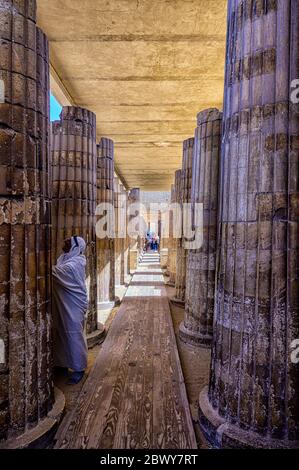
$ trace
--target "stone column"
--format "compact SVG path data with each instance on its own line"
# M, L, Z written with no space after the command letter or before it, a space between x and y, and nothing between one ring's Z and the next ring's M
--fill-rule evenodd
M201 248L187 251L186 290L185 318L180 327L180 338L185 342L199 346L211 346L213 331L214 299L217 238L218 204L219 171L221 148L221 136L222 114L216 109L209 109L197 114L197 128L195 134L195 141L192 180L192 204L203 204L203 244Z
M88 110L78 107L67 106L62 109L60 121L52 122L52 140L51 144L53 172L53 260L54 264L61 253L64 239L76 235L85 239L87 245L86 254L87 263L86 272L86 280L89 299L86 330L88 334L92 334L97 328L96 267L96 250L95 221L96 199L96 116Z
M191 203L192 168L193 151L194 143L194 138L191 138L184 141L183 146L183 157L180 188L176 188L177 199L177 203L181 204L183 214L184 203ZM175 290L176 288L175 298L171 300L181 307L185 306L186 273L186 251L184 247L184 238L183 236L177 240L177 251L176 274Z
M165 270L165 274L168 274L167 270L168 264L169 255L170 247L170 241L169 237L165 237L165 234L163 234L163 229L165 229L165 227L163 227L162 218L160 220L160 230L161 234L160 239L160 260L161 268ZM160 216L161 218L161 213Z
M176 267L176 250L177 240L174 236L174 213L171 209L169 217L169 250L168 257L167 270L169 277L168 285L175 287ZM176 202L175 185L171 185L171 205Z
M139 260L140 252L140 247L139 226L140 222L134 227L138 231L138 235L136 234L136 238L130 237L129 261L129 268L130 274L137 270ZM128 200L129 208L133 203L138 208L138 204L140 206L140 188L134 188L130 190ZM132 223L132 219L139 216L141 218L140 208L135 211L136 212L131 210L129 218L129 223ZM137 210L140 212L137 214Z
M128 228L128 216L127 212L128 208L128 191L123 187L125 186L121 186L121 191L122 197L124 201L123 217L124 217L123 223L124 225L124 269L123 267L124 273L124 280L125 284L128 284L130 278L129 255L130 241L127 228Z
M177 206L181 208L181 197L182 175L182 170L177 170L175 173L174 195L174 202ZM179 237L174 240L175 248L174 270L175 271L174 286L175 287L176 286L177 272L177 267L178 261L177 259L178 255L177 250L178 252L178 245L181 245L181 241ZM178 216L177 212L175 211L173 216L174 218L174 226L178 227L179 224L182 224L182 221Z
M63 396L55 395L52 377L51 298L51 194L49 140L49 62L47 37L36 26L36 2L0 0L1 17L0 40L0 77L4 90L4 101L0 106L0 324L0 448L14 448L31 445L37 436L42 437L56 424L64 406Z
M160 260L161 268L163 269L167 269L168 259L169 253L169 249L166 244L165 240L165 239L162 238L162 245L160 249ZM166 248L165 246L166 245Z
M121 264L121 275L120 279L121 285L126 285L126 278L128 267L127 269L128 263L128 249L127 242L128 244L127 229L127 192L122 184L120 184L120 201L119 206L120 206L119 229L119 235L121 242L121 249L122 253Z
M110 206L110 212L105 213L99 218L98 222L100 222L102 217L105 217L110 227L110 232L106 234L105 238L101 238L97 237L97 264L98 286L98 306L99 310L111 310L115 305L115 254L114 223L115 223L114 214L114 142L106 138L102 138L98 147L97 174L97 204L107 204L107 211Z
M125 284L125 246L126 224L126 198L124 195L124 188L120 183L118 178L114 178L114 185L115 191L114 195L115 209L115 255L115 285L120 286Z
M220 447L299 447L299 380L298 365L292 362L292 341L299 338L299 230L298 219L299 211L298 176L299 108L290 101L292 81L299 78L299 3L291 0L260 2L229 0L228 5L228 35L226 69L221 187L220 228L219 238L220 246L216 291L212 367L209 390L204 390L200 397L200 418L202 429L210 440Z

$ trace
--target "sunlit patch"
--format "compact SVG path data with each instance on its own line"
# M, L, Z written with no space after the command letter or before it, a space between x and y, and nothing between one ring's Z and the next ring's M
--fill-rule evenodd
M140 283L149 283L147 284L156 283L164 283L164 280L163 275L159 274L155 275L151 275L144 274L140 275L135 275L132 281L133 284Z
M0 339L0 364L5 364L5 345L3 339Z
M156 268L156 264L155 266L151 265L147 266L147 271L153 273L161 273L161 268ZM139 267L136 272L137 274L141 274L146 272L144 268L140 267Z
M161 269L160 262L158 254L145 254L137 270L132 279L131 284L127 290L126 297L158 297L162 295L162 288L160 287L164 285L164 278Z
M87 291L88 301L90 301L90 296L91 280L91 276L87 276L86 279L86 285Z
M127 291L126 296L127 297L157 297L161 296L162 290L153 286L130 286Z

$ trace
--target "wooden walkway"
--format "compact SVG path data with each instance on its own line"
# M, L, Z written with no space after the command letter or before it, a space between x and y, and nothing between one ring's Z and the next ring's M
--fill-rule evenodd
M64 421L57 435L56 448L85 449L196 449L197 447L172 322L164 281L157 254L146 254L132 280L122 304L114 320L98 357L79 397L76 408Z

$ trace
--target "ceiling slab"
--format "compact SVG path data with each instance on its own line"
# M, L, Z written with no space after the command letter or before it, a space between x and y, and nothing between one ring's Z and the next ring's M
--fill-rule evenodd
M51 65L74 103L96 112L98 137L105 136L115 140L115 154L117 170L129 187L139 187L144 190L168 190L173 182L174 171L181 166L183 140L194 135L197 113L208 107L222 107L226 29L226 12L227 0L50 0L38 0L38 22L50 40Z

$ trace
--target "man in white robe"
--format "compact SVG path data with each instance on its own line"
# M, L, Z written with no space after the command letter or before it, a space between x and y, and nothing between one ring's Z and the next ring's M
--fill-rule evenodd
M63 249L64 253L57 259L57 265L53 267L53 288L54 342L54 366L62 368L71 369L73 372L69 380L68 384L76 384L80 382L84 375L87 364L88 349L84 331L85 321L85 316L87 311L88 301L86 285L86 259L84 255L86 247L85 241L81 238L75 236L65 240Z

